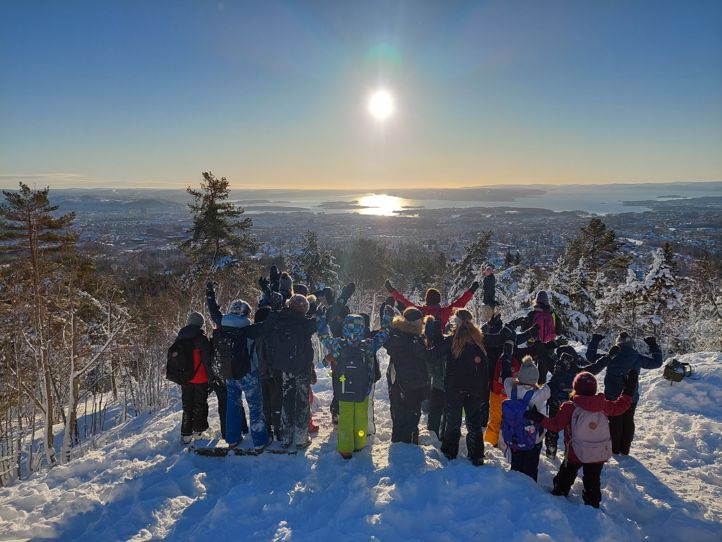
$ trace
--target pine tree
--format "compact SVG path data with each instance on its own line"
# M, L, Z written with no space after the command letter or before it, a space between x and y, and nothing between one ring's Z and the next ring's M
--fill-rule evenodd
M454 297L460 294L468 288L469 284L475 280L480 280L484 265L488 262L488 254L491 243L491 239L493 232L487 231L478 234L476 240L466 247L464 255L460 261L453 265L453 285L450 292L450 297Z
M582 256L587 259L589 271L593 273L601 271L606 274L619 275L628 265L629 259L618 252L622 244L617 240L615 231L608 228L601 219L595 217L585 226L581 227L579 235L568 242L564 257L566 269L570 271L574 269Z
M40 399L30 396L43 413L44 420L43 429L45 455L49 466L56 464L53 429L55 406L54 398L58 393L51 365L51 319L49 313L49 298L54 292L54 278L61 268L63 260L74 250L76 237L69 229L74 219L73 213L56 216L57 207L50 204L49 189L33 190L21 182L18 192L3 191L5 201L0 206L0 238L3 242L1 252L4 260L12 262L2 279L11 286L28 283L31 313L28 323L32 332L25 335L38 369L38 379L41 383ZM21 300L16 298L7 300L14 305L21 305ZM27 388L26 394L32 395Z
M317 233L308 229L301 242L301 248L300 252L296 257L292 258L292 267L297 283L300 279L305 281L309 290L315 290L319 287L324 286L334 286L338 281L338 276L337 271L339 267L336 263L331 251L321 249L318 242Z
M635 272L630 267L627 271L626 281L622 284L614 285L607 288L603 296L596 303L596 312L598 316L598 327L609 332L624 330L637 337L642 329L641 322L641 299L645 284L639 281Z
M225 177L217 178L210 172L203 172L199 190L186 188L193 199L188 205L193 217L193 225L188 231L191 237L181 243L180 247L189 259L191 264L183 279L184 286L189 289L212 277L221 284L218 293L225 290L226 297L233 297L250 294L254 287L258 266L251 258L258 249L258 245L251 235L252 219L244 216L244 209L228 200L230 192L229 182Z
M670 337L669 333L673 317L681 309L682 297L676 287L677 279L672 270L673 258L665 248L659 248L654 253L652 262L644 279L644 287L641 293L644 304L642 310L642 317L644 324L644 332L650 332L660 339L665 340L668 344L673 345L675 337Z

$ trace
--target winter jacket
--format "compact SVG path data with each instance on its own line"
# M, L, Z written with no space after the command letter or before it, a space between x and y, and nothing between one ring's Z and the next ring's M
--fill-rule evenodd
M594 375L599 374L606 366L606 360L601 359L592 364L584 365L580 365L577 363L583 359L577 356L576 360L568 363L564 360L555 357L555 364L549 384L552 393L551 398L553 401L561 403L568 400L572 391L573 380L579 372L584 371L589 372Z
M514 332L512 327L504 324L499 315L495 315L490 321L484 324L481 329L484 335L484 347L486 348L489 359L496 360L502 355L504 342L512 341L515 346L523 345L534 336L534 330L530 327L518 334Z
M546 384L540 388L519 383L517 383L517 399L522 399L529 390L534 390L531 400L529 404L529 409L535 407L540 412L545 412L547 407L547 402L551 395L550 387ZM511 397L512 390L515 383L515 378L511 377L505 379L503 384L504 392L507 397ZM544 431L539 431L536 442L537 444L543 441Z
M200 384L207 383L209 379L208 375L213 374L211 368L211 357L212 351L210 343L201 327L194 325L187 325L180 329L176 339L193 339L193 347L194 367L197 367L194 377L187 383L194 384Z
M613 400L606 399L602 393L592 396L575 396L569 401L562 404L557 415L552 418L543 418L541 424L546 429L554 433L558 433L564 430L564 437L565 447L567 451L567 459L571 462L576 463L580 463L571 445L573 413L577 406L591 412L602 412L607 416L617 416L622 414L632 405L632 396L624 394Z
M443 307L439 305L433 306L426 305L422 306L418 306L407 299L404 295L394 289L390 294L393 298L408 307L416 307L425 315L430 315L441 321L443 327L446 327L448 321L453 314L455 308L463 308L473 297L474 293L470 290L465 291L464 293L448 305Z
M397 317L392 321L390 334L385 344L385 348L390 357L390 361L387 375L392 385L397 385L402 389L402 393L410 393L417 390L427 390L430 384L429 363L429 353L424 343L424 338L416 333L416 328L401 317Z
M447 393L462 392L480 396L488 400L490 386L489 369L489 363L485 352L475 344L466 344L458 358L454 357L451 351L447 358L444 383L444 388Z
M642 369L653 369L660 368L663 363L663 356L661 350L657 347L650 350L651 357L641 355L632 346L626 345L622 345L618 353L613 357L609 357L606 375L604 380L605 390L605 398L611 399L619 395L623 389L627 376L631 370L640 373ZM639 387L637 387L633 397L633 403L637 403L639 399ZM605 361L603 356L597 362Z
M317 331L319 339L336 361L336 368L334 372L334 391L340 400L348 400L343 397L344 393L339 391L342 387L338 380L346 376L344 367L345 358L354 355L354 351L359 352L364 360L367 375L365 388L358 396L356 402L362 401L370 392L375 379L375 354L385 343L390 333L391 316L385 316L380 330L367 338L365 322L361 315L351 314L345 318L341 337L332 337L324 314L320 316L317 323Z
M246 317L235 314L227 314L222 316L220 323L220 328L215 330L213 335L214 345L219 344L215 341L221 340L224 337L233 338L233 344L245 344L245 352L232 357L230 360L220 359L220 351L217 347L213 353L214 363L213 361L214 370L225 379L239 380L245 376L251 369L251 354L254 349L253 345L254 341L248 337L248 333L253 325L250 320Z
M314 352L311 339L317 328L316 318L309 318L287 307L278 313L273 313L263 322L250 327L264 326L261 333L266 335L266 342L273 370L298 375L311 375L314 357ZM293 340L294 344L289 344L289 337Z

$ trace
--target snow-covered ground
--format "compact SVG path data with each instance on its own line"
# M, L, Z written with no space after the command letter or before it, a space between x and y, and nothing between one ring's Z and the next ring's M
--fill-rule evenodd
M166 538L177 540L237 539L242 540L450 540L604 540L722 541L722 353L699 353L681 357L695 366L698 378L670 386L657 370L641 375L642 397L637 415L637 435L631 457L610 461L604 470L602 511L582 505L579 479L567 499L548 494L560 460L542 459L539 485L519 473L509 473L506 462L497 450L487 450L487 464L475 468L462 458L449 462L439 453L438 442L423 430L421 446L391 444L387 388L383 378L377 390L375 410L378 432L365 450L346 462L337 455L327 407L330 397L330 380L319 371L315 420L323 427L305 454L210 458L188 453L179 444L180 413L176 405L152 416L136 418L106 433L104 446L71 463L0 490L0 539L131 540ZM219 427L213 402L212 427Z

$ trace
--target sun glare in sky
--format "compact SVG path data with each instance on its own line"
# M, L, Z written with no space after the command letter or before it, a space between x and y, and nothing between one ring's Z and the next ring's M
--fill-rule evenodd
M370 96L368 102L368 110L371 116L376 120L380 122L384 122L392 116L393 116L395 108L394 103L394 99L391 93L384 89L380 89L373 92Z

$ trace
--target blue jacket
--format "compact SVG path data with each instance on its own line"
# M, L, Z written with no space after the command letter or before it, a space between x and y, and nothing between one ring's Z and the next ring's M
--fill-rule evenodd
M663 356L660 348L650 349L651 357L641 355L632 346L624 345L615 356L610 358L608 363L607 370L604 381L605 389L605 397L609 400L613 400L619 397L623 389L628 373L633 370L640 373L642 369L653 369L660 368L663 363ZM639 399L639 387L638 385L633 397L633 403L636 404Z

